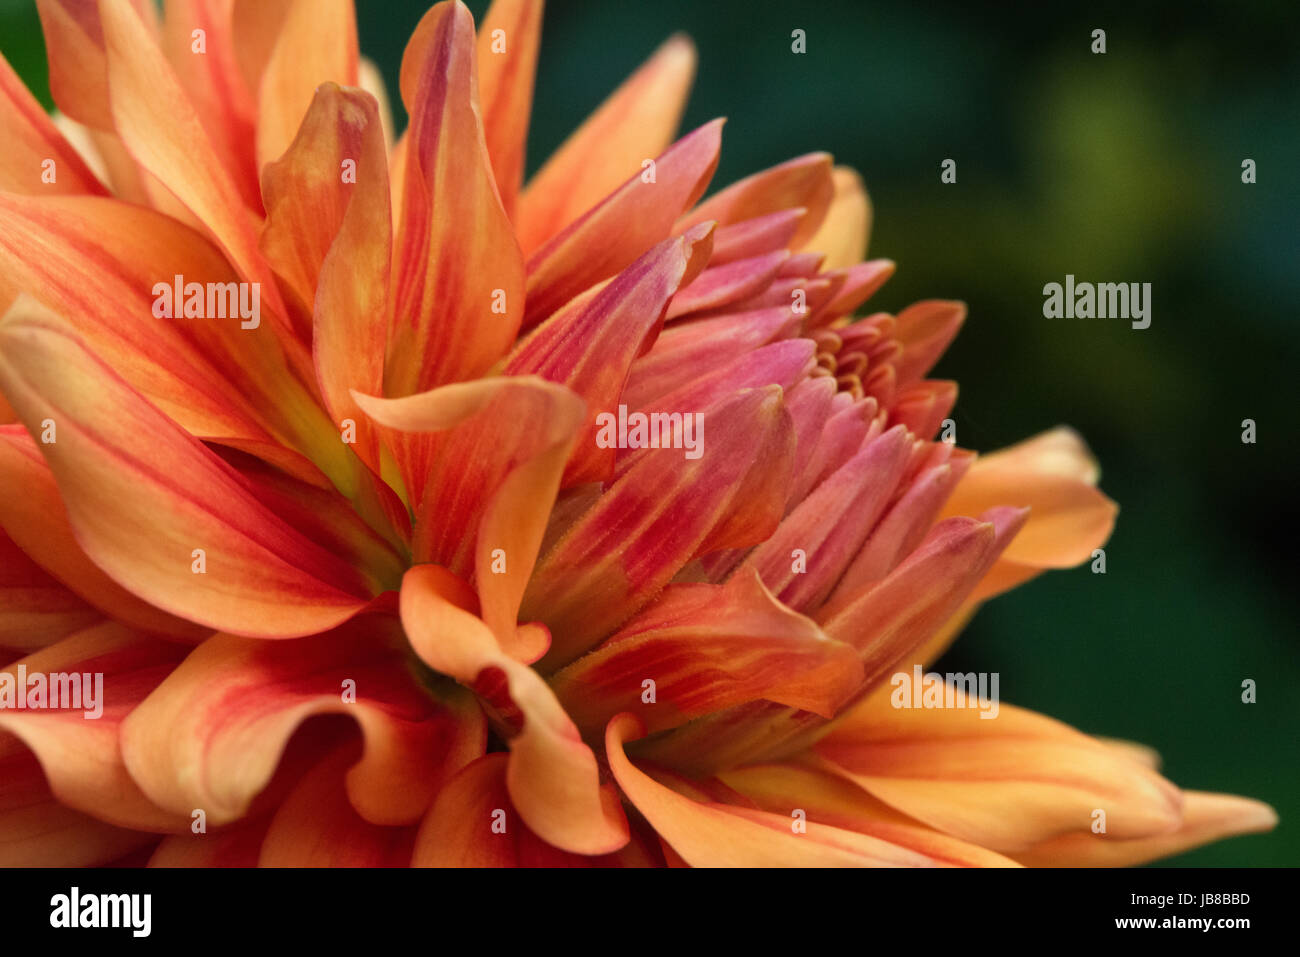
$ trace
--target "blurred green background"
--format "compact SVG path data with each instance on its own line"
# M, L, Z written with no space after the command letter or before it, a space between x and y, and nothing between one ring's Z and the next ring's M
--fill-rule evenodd
M1172 1L981 7L967 3L819 1L812 9L746 0L580 3L551 0L545 27L530 148L530 170L669 34L682 29L695 38L702 60L684 128L727 115L718 185L810 150L826 150L863 173L876 209L871 254L897 260L899 272L870 305L894 311L919 298L960 298L970 305L967 326L935 373L962 383L955 417L960 445L989 451L1066 421L1084 433L1103 465L1102 488L1122 506L1103 576L1081 569L1051 574L985 607L938 670L1000 671L1002 697L1099 734L1141 740L1162 752L1165 773L1185 788L1241 792L1271 802L1283 818L1274 834L1233 839L1177 858L1182 865L1294 865L1300 861L1300 659L1297 653L1296 449L1291 402L1300 362L1300 5L1291 2L1208 5ZM1042 317L1042 286L1070 273L1081 280L1152 282L1152 327L1136 332L1124 320L1049 320ZM362 50L380 64L394 91L404 41L428 5L424 0L357 0ZM48 105L40 29L31 0L0 0L0 49ZM941 185L938 168L945 157L957 160L957 184ZM1241 443L1243 418L1258 422L1258 444ZM1258 682L1258 704L1241 703L1241 682ZM1107 31L1107 53L1089 52L1094 28ZM1245 157L1258 163L1258 183L1240 182ZM791 53L791 30L807 33L807 54Z

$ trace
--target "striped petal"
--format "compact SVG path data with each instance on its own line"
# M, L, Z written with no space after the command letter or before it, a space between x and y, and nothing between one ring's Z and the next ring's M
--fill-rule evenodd
M478 83L486 143L495 181L506 213L513 216L523 176L526 140L528 130L542 21L543 0L494 0L477 34Z
M56 422L58 440L41 446L68 510L70 522L86 554L120 584L160 608L214 627L270 637L316 632L353 616L382 586L307 539L255 498L228 465L140 396L86 349L62 321L45 311L14 309L0 324L0 387L31 433L40 434L46 419Z
M721 144L722 120L715 120L688 134L655 159L655 175L647 181L645 173L634 174L617 189L528 257L525 326L540 322L573 297L631 264L644 250L668 237L677 216L703 194L716 168Z
M279 158L291 144L319 86L328 82L349 86L357 86L359 56L353 0L292 0L279 23L278 34L260 77L256 134L257 170Z
M165 677L188 650L183 646L137 635L122 626L109 623L79 632L2 670L20 695L29 694L18 676L42 675L54 693L55 675L63 675L59 686L76 707L56 708L51 696L39 710L0 708L0 729L19 738L39 759L55 797L66 806L112 824L149 831L182 830L189 826L188 812L169 813L149 800L127 771L118 746L123 720Z
M690 560L709 551L755 544L772 532L785 496L793 450L793 431L777 386L744 392L702 412L707 434L702 434L698 458L686 458L681 448L642 449L635 463L539 562L523 599L523 619L541 621L551 629L554 643L542 667L564 666L610 633L640 609Z
M646 817L662 839L691 867L859 867L926 863L925 859L869 834L807 820L803 832L794 828L795 817L707 799L705 795L689 796L667 786L633 764L624 752L624 744L643 734L636 718L626 713L610 721L606 736L606 749L612 773L631 802Z
M681 219L677 226L678 231L704 221L716 220L722 227L789 209L802 208L804 213L790 241L793 248L802 248L816 232L825 218L836 193L830 154L812 153L791 160L741 180L716 193Z
M869 835L897 847L897 859L890 863L906 866L1014 867L1015 861L977 845L957 839L921 824L874 798L850 782L809 762L755 765L723 772L719 776L720 780L763 810L789 818L796 809L803 811L809 820Z
M644 160L658 156L671 141L679 124L695 69L697 53L687 37L678 34L667 41L576 130L532 178L520 198L516 222L520 243L526 256L531 254L639 170Z
M862 703L813 748L829 768L898 810L959 838L1004 852L1022 851L1049 839L1072 833L1090 834L1097 810L1104 810L1108 836L1121 840L1173 833L1182 819L1182 795L1172 784L1126 755L1049 718L1001 702L993 720L983 720L985 702L978 708L899 708L890 703L897 689L885 688Z
M28 194L43 192L104 195L107 191L79 154L57 128L40 104L24 85L5 58L0 54L0 141L6 144L5 154L0 163L0 190ZM46 162L53 162L52 169L47 169Z
M956 487L942 510L944 515L971 515L999 504L1030 508L1027 525L1011 544L971 600L982 601L1034 577L1044 569L1072 567L1088 560L1110 537L1119 507L1096 488L1097 471L1095 461L1075 432L1060 427L1005 450L978 458Z
M418 686L407 667L406 645L394 620L370 615L328 633L277 643L219 634L201 645L132 713L123 726L122 750L133 779L159 805L189 814L190 809L203 808L211 825L220 825L240 818L271 780L294 734L308 719L322 715L347 715L355 720L365 747L345 778L348 798L359 815L373 824L408 825L422 818L442 781L482 752L486 732L476 706L457 692L438 699Z
M565 474L565 485L606 479L613 470L616 449L602 449L596 444L597 417L615 406L622 394L634 359L651 347L675 293L698 274L710 255L712 227L705 225L677 239L664 240L623 271L581 309L562 311L538 328L509 359L504 371L510 375L535 374L568 387L587 402L588 418Z
M396 249L391 328L386 362L385 395L399 397L482 374L509 350L522 319L524 304L522 257L496 188L486 148L476 89L473 20L459 0L436 4L420 23L410 41L402 65L402 97L413 119L408 132L401 214Z
M7 654L16 659L29 652L36 651L103 620L100 612L61 584L24 553L8 535L0 530L0 659ZM0 528L4 518L0 514Z
M552 676L549 681L566 710L587 736L598 735L613 715L636 708L650 734L737 704L762 698L831 717L861 682L862 670L856 653L847 645L828 640L811 621L780 604L752 571L741 571L725 585L694 584L670 585L659 599L603 645ZM647 679L653 683L654 701L645 701Z

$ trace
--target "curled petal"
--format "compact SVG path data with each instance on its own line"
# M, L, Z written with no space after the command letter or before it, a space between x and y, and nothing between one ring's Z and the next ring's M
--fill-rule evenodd
M325 634L276 643L219 634L196 649L130 716L123 725L122 751L133 778L161 806L187 814L194 808L204 809L215 826L241 818L272 778L296 730L313 715L344 714L356 719L365 748L346 776L347 795L359 815L374 824L400 825L416 822L428 808L441 781L484 750L485 730L475 705L458 694L439 700L417 686L408 669L399 629L393 621L371 616Z
M552 845L571 852L585 854L608 854L628 844L629 831L616 794L601 783L595 757L548 687L533 669L504 653L492 632L479 618L456 603L459 590L452 575L434 565L418 565L408 571L401 591L401 615L406 634L417 654L430 667L480 691L506 723L521 724L510 739L507 786L512 803L532 831Z

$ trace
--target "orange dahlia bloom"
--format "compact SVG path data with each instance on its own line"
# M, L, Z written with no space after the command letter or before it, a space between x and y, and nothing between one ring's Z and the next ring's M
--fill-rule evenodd
M434 5L409 40L400 76L410 127L396 143L376 70L359 57L350 0L169 0L161 23L148 0L39 0L59 117L52 121L0 60L0 413L0 649L11 694L0 712L0 863L413 864L966 865L1134 863L1274 823L1272 809L1244 798L1179 791L1140 746L1098 740L1019 708L894 708L890 676L933 661L981 602L1046 570L1079 564L1108 537L1115 514L1082 441L1063 428L983 458L936 438L956 398L955 384L925 377L964 319L962 304L937 300L853 319L895 265L863 258L871 214L859 177L815 152L705 195L719 156L721 120L672 140L695 65L690 42L671 38L521 187L542 3L496 0L479 33L459 1ZM102 714L31 696L31 675L103 675Z

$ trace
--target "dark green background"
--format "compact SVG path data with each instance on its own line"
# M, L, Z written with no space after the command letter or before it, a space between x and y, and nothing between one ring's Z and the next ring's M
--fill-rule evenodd
M1300 9L1298 4L1092 3L1084 10L911 3L758 4L741 0L657 0L641 3L551 3L545 27L530 150L530 169L669 33L685 29L700 47L701 67L684 126L727 115L719 185L806 151L825 149L863 173L876 208L871 254L896 259L899 272L872 305L893 311L920 297L961 298L971 307L967 326L935 374L961 381L957 441L987 451L1066 421L1084 433L1103 464L1102 488L1122 505L1104 577L1082 569L1051 574L987 606L938 669L999 671L1003 699L1049 713L1090 732L1144 741L1165 755L1165 772L1182 787L1240 792L1270 801L1283 817L1275 833L1233 840L1188 854L1175 863L1295 865L1300 853L1300 722L1297 718L1296 410L1291 406L1300 358L1296 305L1300 295ZM1043 319L1042 285L1070 273L1081 280L1151 282L1152 326L1136 332L1124 321ZM393 91L403 45L427 5L423 0L358 0L362 50L381 64ZM41 35L31 0L0 0L0 48L47 103ZM958 183L941 185L938 166L948 156L958 161ZM1242 679L1258 681L1258 704L1240 703ZM1108 53L1091 54L1091 30L1107 30ZM1258 444L1240 442L1243 418L1258 422ZM1258 184L1241 184L1241 160L1258 163ZM789 50L794 28L807 31L806 55Z

